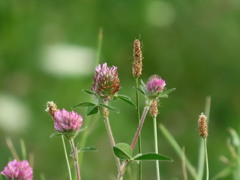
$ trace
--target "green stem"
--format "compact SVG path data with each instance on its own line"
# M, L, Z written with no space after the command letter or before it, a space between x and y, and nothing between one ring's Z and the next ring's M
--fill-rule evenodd
M198 164L198 168L197 172L198 176L198 180L202 180L204 169L204 165L205 161L204 156L204 142L202 141L200 141L199 151ZM210 115L211 101L211 97L209 96L207 97L206 98L205 107L205 111L204 111L207 118L208 123L209 123Z
M92 122L93 117L95 116L91 116L92 119L91 118L88 122L87 120L85 124L88 128L89 126L88 130L85 131L81 140L80 148L81 147L85 147L87 139L88 136L91 131L96 124L96 122L94 119ZM102 48L103 34L103 30L104 29L100 28L98 34L97 49L96 66L99 64L100 60L101 52ZM79 155L79 163L81 166L81 164L83 160L83 153L82 153L80 154ZM90 123L91 121L91 126L89 125Z
M131 149L133 150L137 142L143 126L146 116L149 110L149 108L152 102L153 101L149 100L144 108L141 118L141 120L140 121L136 132L131 145ZM125 173L126 168L129 162L130 161L126 160L124 161L123 161L122 165L121 165L118 177L119 180L122 180Z
M101 27L99 30L98 37L97 52L97 56L96 65L98 65L100 60L102 45L103 34L103 30Z
M157 130L157 126L156 117L153 117L154 132L154 139L155 149L155 153L159 154L158 153L158 143ZM156 166L157 180L160 180L160 172L159 161L156 161Z
M209 180L209 168L208 159L207 146L207 138L204 138L204 147L205 151L206 165L206 180Z
M140 111L139 98L139 94L137 88L136 90L136 99L137 111L137 115L138 123L140 123ZM138 179L141 180L142 180L142 161L140 161L138 167L138 173L139 171L138 175ZM141 137L141 133L140 133L138 141L138 147L139 153L142 153L142 148ZM138 78L134 79L136 80L136 88L140 87L139 86L139 80Z
M69 162L67 152L65 142L63 134L62 137L61 135L63 145L64 151L65 156L68 169L69 177L70 180L72 180L72 176Z
M104 118L104 121L108 135L109 140L112 150L115 145L115 141L112 133L111 128L109 121L109 118ZM116 165L119 173L120 167L120 163L119 159L115 156L114 155L116 163Z
M148 103L145 107L141 117L141 120L140 120L138 128L135 134L135 136L133 140L131 145L131 149L133 150L136 144L142 129L146 116L149 110L150 104L151 106L152 101L150 102L148 102Z
M109 141L113 152L113 147L116 145L113 134L111 128L111 126L109 120L108 113L109 113L108 109L103 107L101 110L102 112L103 118L104 116L104 121L106 128L109 140ZM118 172L118 174L120 173L120 169L121 163L120 165L120 160L114 155L114 157L115 159ZM106 105L108 105L108 101L106 101L102 102ZM114 154L114 152L112 153Z
M70 139L69 142L72 150L72 154L74 162L75 169L77 177L77 180L81 180L80 170L78 162L78 150L75 146L73 139Z
M98 114L94 116L90 116L90 118L89 119L85 121L85 123L86 121L85 126L89 128L83 132L83 137L82 135L81 141L79 147L85 147L87 141L88 135L92 132L96 125L98 121L97 120L99 116ZM79 162L80 166L81 166L83 159L83 154L85 153L80 153L79 156Z

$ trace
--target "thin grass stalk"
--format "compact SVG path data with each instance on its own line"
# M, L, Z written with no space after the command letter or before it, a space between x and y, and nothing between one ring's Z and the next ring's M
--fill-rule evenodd
M139 98L139 94L137 89L136 90L136 97L137 113L138 123L140 123L140 111ZM141 180L142 180L142 161L140 161L138 167L138 179ZM141 137L141 133L140 133L138 141L138 149L139 153L142 153L142 148ZM138 88L139 88L139 78L135 78L136 84L136 88Z
M170 133L165 127L163 124L160 124L159 127L165 137L169 142L172 146L176 153L177 153L179 157L180 159L182 155L182 151L180 147L174 138ZM194 179L198 179L198 176L194 167L190 162L187 157L185 157L186 165L187 168L193 178Z
M153 117L154 132L154 138L155 152L156 153L158 154L158 143L157 130L157 126L156 117ZM157 180L160 180L160 172L159 161L158 160L154 163L156 163L156 170Z
M200 141L199 150L198 163L198 167L197 172L198 176L198 180L202 180L204 171L205 160L204 155L204 143L201 139ZM207 98L206 96L205 109L204 114L205 114L207 118L207 121L209 124L211 103L211 98L209 95Z
M68 170L69 176L69 180L72 180L72 177L71 170L68 158L67 149L66 151L66 146L65 142L64 137L65 136L61 135L63 146L65 156Z
M5 141L6 139L6 143L14 159L18 160L19 162L20 159L14 146L10 138L8 137L6 137Z
M88 127L86 131L83 133L80 143L79 147L85 147L87 140L87 139L89 135L93 130L96 125L97 121L95 120L98 119L99 115L98 114L94 116L89 116L91 117L87 120L86 121L85 126ZM79 156L79 163L80 167L83 161L83 154L85 153L80 153Z
M185 149L183 146L182 151L182 167L184 180L188 180L187 171L186 167L185 154Z
M97 119L98 117L91 116L87 122L86 120L85 126L89 127L88 128L84 133L83 131L83 135L81 140L80 147L85 147L87 140L88 136L93 128L96 124L96 121L92 119L95 118ZM103 35L103 30L104 29L100 28L98 34L97 51L96 66L99 64L100 60L102 47ZM83 159L83 153L79 154L79 163L81 166ZM90 123L91 121L91 125L90 127Z
M205 155L206 161L205 159L206 163L206 180L209 180L209 166L208 159L207 146L207 138L204 138L204 143Z
M20 139L20 144L22 156L23 161L25 159L27 159L27 153L25 143L23 139Z
M80 170L78 162L78 150L75 146L73 139L70 139L69 141L72 152L72 158L73 156L75 170L76 172L77 180L81 180Z

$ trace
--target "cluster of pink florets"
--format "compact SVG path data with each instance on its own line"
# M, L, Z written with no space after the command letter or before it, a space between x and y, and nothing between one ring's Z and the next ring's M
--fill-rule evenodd
M13 160L12 162L11 160L1 173L3 175L9 180L32 180L33 178L33 171L29 164L27 160L21 161Z
M156 95L158 93L163 91L165 86L166 86L166 82L162 79L156 75L154 75L150 77L149 80L146 85L146 89L148 94L151 95Z
M56 130L56 131L63 132L78 131L81 127L83 123L83 119L82 116L77 113L73 111L69 112L64 109L60 110L57 110L54 114L54 126Z
M119 92L120 85L120 81L118 76L117 67L114 66L110 67L107 66L107 63L104 63L101 67L100 63L96 68L95 70L95 74L93 78L94 81L93 84L91 88L93 92L94 92L102 98L109 100L118 90Z

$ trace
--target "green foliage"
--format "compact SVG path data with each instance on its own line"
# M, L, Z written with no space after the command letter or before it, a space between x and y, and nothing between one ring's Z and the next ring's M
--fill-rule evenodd
M120 143L116 144L113 148L114 154L119 158L125 160L131 160L132 158L132 151L130 145L129 145L125 143Z
M227 167L222 170L214 176L213 180L229 177L231 174L233 180L239 180L240 178L240 170L239 172L240 166L240 137L236 130L229 128L229 132L231 136L229 140L227 142L227 146L229 150L231 157L232 158L228 158L224 156L223 156L225 160L223 161L226 162Z
M95 93L91 91L83 89L82 91L87 94L90 95L95 95Z
M84 102L80 103L72 107L73 108L86 107L90 107L88 106L92 107L90 106L96 106L96 104L89 102Z
M0 178L2 180L9 180L3 175L1 175Z
M87 108L87 116L92 115L98 113L99 109L98 106L92 106L94 107L90 106Z
M96 151L95 152L99 150L95 147L91 146L82 148L81 147L78 151L79 153L84 152L94 151L92 152Z
M136 106L131 100L131 98L125 95L117 95L116 98L121 100L125 102L135 108L136 108Z
M103 107L113 111L119 113L119 112L120 111L115 108L108 105L106 105L101 103L97 105L100 107Z
M159 154L155 153L146 153L144 154L138 154L132 158L134 159L132 160L139 160L150 161L154 161L158 160L163 161L168 161L173 162L173 160L171 158L164 155Z
M50 138L53 138L54 137L63 135L63 133L59 132L55 131L57 132L52 133L50 136Z
M131 162L132 161L156 161L154 160L168 161L172 162L173 160L171 158L164 155L159 154L150 152L148 153L140 154L136 154L138 155L133 156L133 153L131 148L130 145L129 145L125 143L118 143L113 147L114 155L123 160L127 160Z

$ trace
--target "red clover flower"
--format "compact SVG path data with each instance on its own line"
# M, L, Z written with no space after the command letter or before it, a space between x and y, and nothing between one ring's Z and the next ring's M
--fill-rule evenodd
M165 85L166 87L166 82L157 75L154 75L150 77L146 85L146 91L149 97L154 99L157 98L158 94L161 92L163 92Z
M118 76L117 67L114 66L110 67L107 66L107 63L105 63L101 66L100 64L97 66L95 70L95 74L93 78L94 81L91 88L93 92L94 92L101 98L105 100L110 100L111 97L115 95L115 93L119 91L120 85L120 81Z
M83 122L83 120L82 116L77 113L73 111L69 112L67 110L63 109L61 110L57 109L56 105L52 102L48 102L46 111L50 113L48 114L51 114L54 121L54 126L55 130L59 132L64 134L66 137L71 139L72 138L76 136L82 126Z
M11 160L1 173L3 175L9 180L32 180L33 178L33 171L29 164L27 160L21 161L13 160L12 162Z

